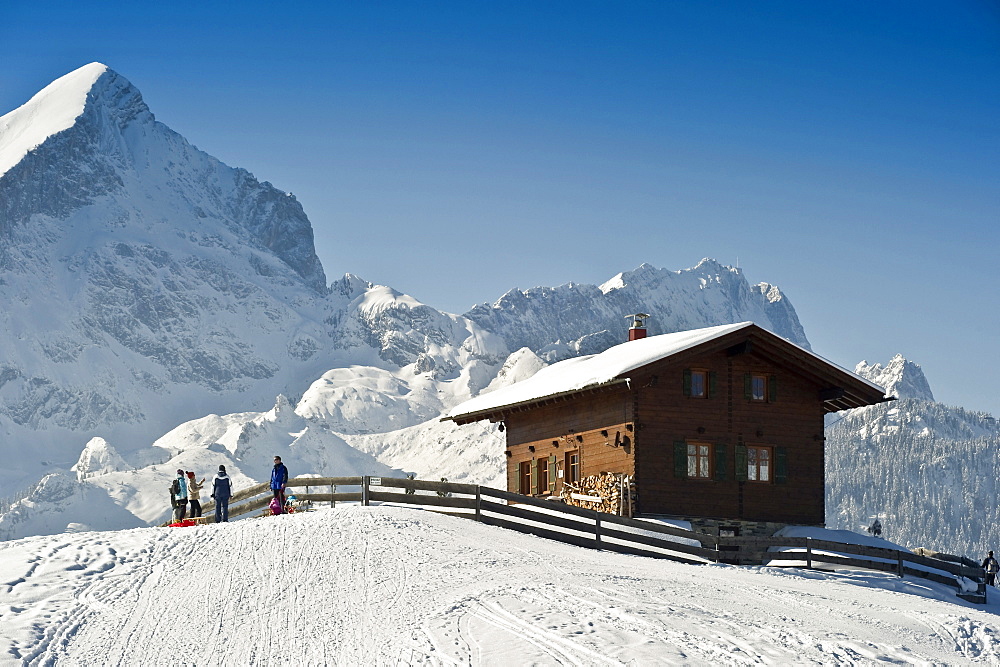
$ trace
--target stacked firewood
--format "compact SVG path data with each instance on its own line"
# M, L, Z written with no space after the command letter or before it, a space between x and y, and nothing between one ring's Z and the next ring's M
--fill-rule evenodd
M586 477L577 484L564 483L561 492L561 498L566 504L616 515L629 515L629 496L631 492L631 480L628 475L607 472Z

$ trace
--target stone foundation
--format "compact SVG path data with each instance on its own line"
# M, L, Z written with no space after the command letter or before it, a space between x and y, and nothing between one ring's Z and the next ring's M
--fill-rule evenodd
M763 537L769 537L779 530L791 524L776 522L715 518L695 517L664 515L654 515L658 518L688 521L694 531L719 536L733 536L733 534L740 536Z

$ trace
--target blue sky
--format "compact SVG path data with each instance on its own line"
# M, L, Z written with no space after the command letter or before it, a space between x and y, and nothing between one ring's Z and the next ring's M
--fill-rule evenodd
M673 269L689 268L705 256L742 267L749 280L778 284L794 304L816 352L851 369L861 358L884 363L897 352L922 365L939 401L1000 414L1000 22L1000 5L989 0L942 2L316 2L58 2L6 0L0 38L0 114L18 106L49 81L88 62L101 61L133 81L161 120L207 152L297 195L314 224L318 252L331 279L348 272L394 287L442 310L459 313L515 287L601 282L642 262Z

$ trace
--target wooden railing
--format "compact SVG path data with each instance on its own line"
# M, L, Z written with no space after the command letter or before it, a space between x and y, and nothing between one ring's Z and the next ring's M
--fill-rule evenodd
M687 530L651 521L622 517L478 485L380 477L358 476L350 477L302 477L290 479L286 485L300 501L335 504L339 502L405 504L476 520L484 523L579 546L690 563L728 563L736 565L774 565L783 561L805 562L805 568L816 569L818 563L918 577L957 588L957 596L975 603L986 603L985 571L976 563L964 558L933 558L899 550L798 537L722 537ZM234 517L267 507L272 496L268 483L247 487L231 497L228 516ZM215 503L205 504L204 513L212 522ZM967 591L961 580L975 583L976 591Z

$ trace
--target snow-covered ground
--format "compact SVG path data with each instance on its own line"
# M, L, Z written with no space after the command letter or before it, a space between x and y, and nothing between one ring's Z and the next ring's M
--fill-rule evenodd
M768 664L973 663L1000 664L1000 604L973 606L956 598L952 589L922 581L861 572L824 573L794 569L694 566L573 547L456 518L407 508L346 506L311 513L181 529L152 528L33 537L0 544L0 664L210 664L467 665Z

